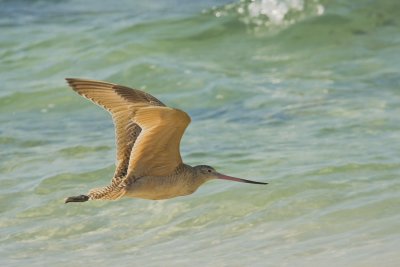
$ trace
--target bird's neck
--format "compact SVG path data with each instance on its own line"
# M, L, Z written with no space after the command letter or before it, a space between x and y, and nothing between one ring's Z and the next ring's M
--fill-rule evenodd
M195 172L194 168L191 166L183 163L177 167L175 171L175 175L183 175L188 176L193 173Z
M203 177L204 176L199 175L199 174L196 168L186 164L182 164L178 169L179 170L179 174L184 177L187 182L187 185L193 189L191 190L195 190L200 186L208 180Z

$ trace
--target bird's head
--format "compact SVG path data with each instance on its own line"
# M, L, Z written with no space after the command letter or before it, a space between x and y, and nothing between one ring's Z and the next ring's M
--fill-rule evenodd
M233 181L246 183L257 184L266 184L268 183L253 181L245 179L228 176L220 173L216 171L213 167L206 165L199 165L194 167L197 173L198 177L199 177L206 181L208 180L215 179L220 179Z

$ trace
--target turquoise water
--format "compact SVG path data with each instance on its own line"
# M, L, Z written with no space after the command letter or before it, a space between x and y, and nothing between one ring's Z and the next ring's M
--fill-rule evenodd
M190 1L177 0L163 1L18 1L0 1L0 266L11 266L171 266L400 266L400 224L400 2L393 0L324 1L320 0ZM188 165L208 164L229 175L268 182L267 187L219 181L208 182L191 196L162 201L127 199L116 202L90 202L73 205L63 205L64 198L108 183L114 171L114 130L109 115L67 87L64 77L82 77L109 81L143 89L167 104L187 111L193 119L182 141L182 156Z

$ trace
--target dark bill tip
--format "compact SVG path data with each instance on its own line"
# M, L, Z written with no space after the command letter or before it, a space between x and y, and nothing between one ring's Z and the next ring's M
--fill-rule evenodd
M256 184L261 184L265 185L269 183L263 182L259 182L250 180L242 179L240 180L245 183Z

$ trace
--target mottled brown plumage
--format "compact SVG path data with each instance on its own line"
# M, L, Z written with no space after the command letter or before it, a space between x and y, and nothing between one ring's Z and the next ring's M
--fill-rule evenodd
M181 139L184 132L191 120L187 113L178 109L168 107L154 97L142 91L115 84L100 81L66 78L68 84L79 94L110 112L114 121L117 151L116 160L116 169L110 185L90 190L88 194L66 198L66 202L80 202L97 199L115 200L124 196L149 199L164 199L193 193L200 185L210 179L216 178L258 184L267 184L243 179L226 176L216 172L211 166L201 165L192 167L183 163L181 157L179 148Z

